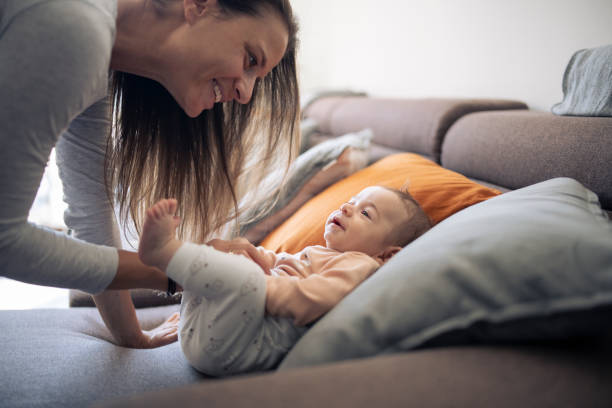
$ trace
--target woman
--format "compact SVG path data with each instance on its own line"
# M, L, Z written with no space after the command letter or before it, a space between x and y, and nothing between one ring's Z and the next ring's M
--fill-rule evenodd
M246 161L257 163L260 176L281 156L293 158L297 142L298 93L295 64L295 23L287 0L7 0L0 4L0 216L0 274L31 283L84 290L96 294L94 298L102 316L119 344L132 347L157 347L177 339L172 318L153 332L141 332L129 293L123 289L139 287L167 290L168 280L161 271L143 266L133 252L114 249L121 247L112 201L118 202L122 222L131 215L138 229L145 209L162 197L175 197L183 204L178 214L193 228L178 233L200 242L236 215ZM68 208L64 219L79 241L26 223L28 212L36 193L49 153L55 145ZM236 249L251 250L237 242ZM115 130L111 139L111 117Z

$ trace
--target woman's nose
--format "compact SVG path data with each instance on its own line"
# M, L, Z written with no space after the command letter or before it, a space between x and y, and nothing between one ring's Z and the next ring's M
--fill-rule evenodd
M236 81L235 86L235 98L239 103L243 104L247 104L251 99L253 91L255 80L255 76L250 76L246 75Z

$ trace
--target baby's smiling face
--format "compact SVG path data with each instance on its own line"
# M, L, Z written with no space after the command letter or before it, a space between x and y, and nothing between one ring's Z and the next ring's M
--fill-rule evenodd
M393 192L382 187L374 186L364 189L337 210L331 213L326 221L324 236L327 247L343 252L350 251L358 251L374 257L390 246L396 245L397 237L396 226L404 224L411 216L402 200Z

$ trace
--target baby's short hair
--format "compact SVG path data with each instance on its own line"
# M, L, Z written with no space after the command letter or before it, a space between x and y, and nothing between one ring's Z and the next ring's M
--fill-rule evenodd
M407 189L407 184L400 189L398 189L382 186L384 188L396 194L400 199L404 205L409 216L406 222L398 223L395 229L396 234L395 245L401 246L405 246L417 238L422 235L432 227L433 223L417 201L412 196Z

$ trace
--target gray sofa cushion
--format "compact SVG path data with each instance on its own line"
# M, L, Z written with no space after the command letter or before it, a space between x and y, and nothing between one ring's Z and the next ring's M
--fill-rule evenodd
M320 99L310 105L303 113L303 117L316 119L320 133L326 135L340 135L370 127L374 131L373 146L375 153L378 146L418 153L439 162L442 141L447 131L457 119L471 112L491 110L526 109L526 105L522 102L501 100L457 99L392 99L353 97L331 97Z
M469 177L513 189L520 188L555 177L570 177L579 181L598 195L603 207L608 210L612 209L612 118L595 118L557 116L550 113L518 110L514 111L482 112L469 114L458 120L447 133L442 150L442 165Z
M0 406L15 407L84 407L98 401L154 390L165 389L197 382L206 378L191 368L183 356L178 343L156 349L140 350L119 347L109 342L110 335L100 318L97 309L89 308L0 311L0 376L2 383L0 390ZM177 305L137 310L143 328L151 328L159 324L174 311L179 310Z
M557 339L582 335L600 335L609 329L609 317L612 310L612 224L603 213L594 194L572 179L558 178L504 194L468 208L446 219L404 249L344 299L305 334L282 362L280 369L304 366L417 348L429 345L470 344L476 342L519 341Z

